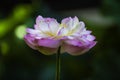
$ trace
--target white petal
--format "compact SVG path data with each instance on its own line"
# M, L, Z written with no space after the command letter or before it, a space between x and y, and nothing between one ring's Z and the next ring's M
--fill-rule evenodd
M27 33L34 34L39 34L41 32L38 30L36 30L28 28L26 30Z
M76 27L78 25L79 21L77 17L75 16L73 19L72 23L73 25L72 24L73 28L72 29Z
M32 35L37 39L39 39L44 38L49 36L45 34L39 30L36 30L28 28L26 29L27 33L33 34Z
M80 33L84 31L85 30L85 26L84 22L79 22L79 24L77 25L75 29L75 33Z
M40 22L38 25L39 30L41 30L43 32L49 32L50 31L49 28L48 24L44 22Z
M58 23L55 21L51 21L49 24L49 29L52 31L50 32L55 34L56 32L56 35L59 29L60 28Z
M63 36L67 36L69 31L68 29L63 27L61 30L61 35Z

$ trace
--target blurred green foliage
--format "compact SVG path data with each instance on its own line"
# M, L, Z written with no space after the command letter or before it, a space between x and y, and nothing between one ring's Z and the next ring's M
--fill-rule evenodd
M50 9L47 4L43 3L40 3L39 0L32 0L32 4L20 4L16 5L8 16L2 19L1 17L0 22L0 80L54 80L55 78L55 55L50 56L46 56L37 51L33 50L27 46L23 39L23 37L25 33L25 28L28 27L33 27L35 20L36 16L41 15L47 17L45 16L53 17L59 20L60 20L67 15L61 14ZM85 22L88 29L92 30L94 35L96 36L98 42L96 46L88 52L87 53L80 56L73 56L69 55L66 53L61 55L61 80L120 80L119 76L120 72L120 52L119 48L120 42L120 9L120 1L118 0L102 0L102 4L100 7L101 13L104 17L109 16L113 21L113 23L107 27L105 27L105 24L100 25L95 22L91 22L90 20L83 19ZM102 25L104 25L104 28ZM77 17L77 12L76 15Z
M20 23L24 22L30 15L32 11L30 10L32 10L30 5L18 5L18 6L14 8L16 9L14 9L12 14L8 15L10 16L2 20L0 20L0 38L4 37L7 33L14 29L14 27L18 25Z

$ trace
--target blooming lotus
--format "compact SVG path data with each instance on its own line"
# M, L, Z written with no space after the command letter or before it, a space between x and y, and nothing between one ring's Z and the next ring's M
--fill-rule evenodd
M36 19L36 25L35 23L34 28L35 29L27 28L27 33L24 37L25 42L33 49L37 50L46 55L50 55L56 53L58 49L59 46L61 46L61 49L62 53L66 52L72 55L80 55L84 53L90 49L94 46L95 46L96 43L95 38L92 34L91 36L91 31L87 30L86 30L84 22L80 21L79 21L77 17L71 18L71 17L63 19L61 22L61 24L57 22L54 18L43 18L42 16L38 16Z

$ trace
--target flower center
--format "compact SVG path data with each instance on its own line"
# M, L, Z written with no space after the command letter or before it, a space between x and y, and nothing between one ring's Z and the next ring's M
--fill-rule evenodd
M56 35L56 34L49 32L45 32L45 34L51 37Z
M66 24L60 24L60 27L62 27L66 28L67 27Z

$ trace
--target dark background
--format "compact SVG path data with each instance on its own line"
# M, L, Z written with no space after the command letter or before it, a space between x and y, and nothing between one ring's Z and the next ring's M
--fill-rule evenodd
M74 17L74 16L78 16L79 20L81 20L85 22L87 29L88 29L92 30L92 34L96 36L96 41L98 41L97 45L85 54L78 56L72 56L66 53L62 54L61 57L61 80L120 80L120 47L120 0L9 0L11 1L6 0L2 0L1 2L0 0L0 80L55 80L55 60L56 56L54 55L48 56L44 55L39 52L32 49L27 46L23 39L23 37L25 33L25 28L29 27L33 28L34 23L35 23L36 16L41 15L45 17L51 17L56 18L59 22L64 18L69 16Z

